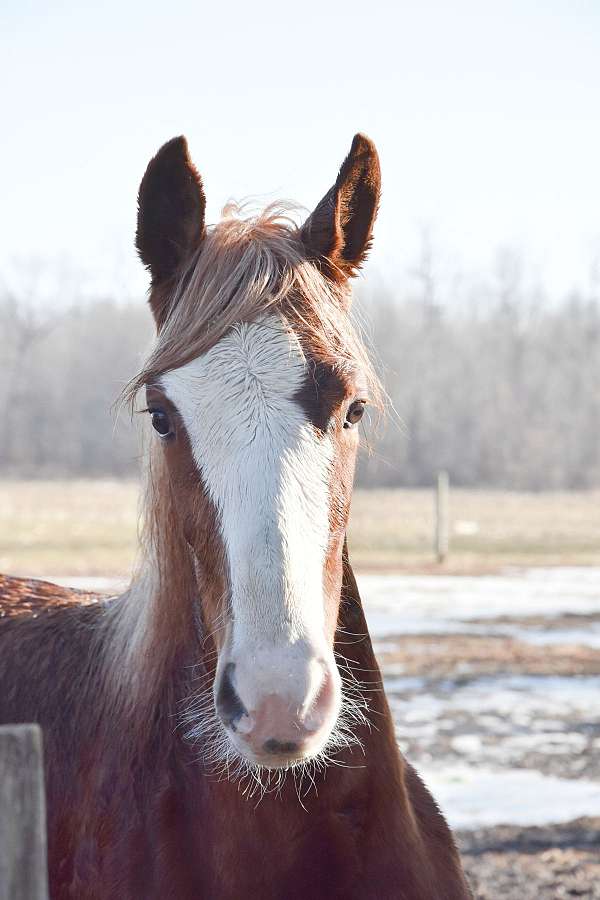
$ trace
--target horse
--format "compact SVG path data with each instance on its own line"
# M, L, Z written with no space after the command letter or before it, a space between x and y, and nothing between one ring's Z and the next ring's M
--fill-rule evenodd
M376 148L358 133L332 187L302 225L284 203L250 216L231 204L215 226L206 225L204 185L182 136L171 140L151 159L139 188L136 246L150 277L149 301L157 337L141 370L124 392L129 401L145 392L145 412L152 425L145 479L140 557L127 591L113 599L33 580L5 576L0 579L0 723L39 722L43 732L47 795L49 884L52 900L241 900L463 900L471 896L449 826L416 771L401 757L345 541L361 419L368 403L380 403L380 387L350 310L351 282L368 254L380 198L380 169Z

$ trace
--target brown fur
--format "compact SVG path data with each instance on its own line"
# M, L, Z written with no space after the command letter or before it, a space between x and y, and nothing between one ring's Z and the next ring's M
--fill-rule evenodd
M303 227L302 238L310 257L321 264L325 273L335 280L343 282L355 274L365 260L371 245L373 228L379 205L381 189L381 178L378 154L372 141L364 135L357 134L354 139L350 151L341 168L334 185L318 205Z
M169 293L163 289L172 281L191 254L199 245L204 235L205 197L201 179L189 156L187 142L184 137L177 137L165 144L150 162L140 185L138 200L139 210L136 243L140 257L150 271L155 292L152 308L156 321L161 323L167 312L167 301Z
M269 214L254 221L227 221L209 234L197 223L202 185L180 141L164 147L148 169L141 193L137 244L154 277L151 303L160 330L156 347L131 391L143 385L169 407L161 391L161 374L215 344L233 322L275 311L301 340L309 374L299 397L317 433L330 432L336 448L330 474L330 538L323 575L327 632L344 678L369 697L366 719L355 727L357 740L302 784L289 774L275 792L253 795L251 775L239 782L216 777L202 745L189 743L181 726L192 699L211 693L222 627L228 616L228 570L217 517L193 460L185 428L171 407L177 437L151 455L148 471L143 559L128 591L111 601L39 582L0 577L0 722L38 721L44 730L48 815L50 885L52 899L111 900L239 900L301 900L463 900L470 896L449 829L426 788L397 751L392 721L345 544L358 432L341 427L351 398L377 392L377 384L346 310L346 289L309 258L300 232ZM378 196L371 145L356 138L339 178L336 219L344 235L327 249L338 271L353 271L366 253ZM161 197L164 187L173 192L174 208ZM180 235L175 256L167 235Z

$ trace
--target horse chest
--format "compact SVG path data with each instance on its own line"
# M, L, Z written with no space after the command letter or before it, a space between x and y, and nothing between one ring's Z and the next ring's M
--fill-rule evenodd
M268 900L303 898L352 898L351 886L357 882L362 864L359 820L354 809L343 814L329 808L325 798L310 794L301 805L291 784L280 795L268 794L260 800L243 798L235 784L210 784L200 803L190 805L186 811L188 830L187 841L199 860L204 894L197 895L229 900L246 897Z
M365 897L354 889L360 884L365 855L360 846L362 824L356 808L332 812L317 795L304 799L304 809L292 789L287 797L267 795L260 802L242 797L235 785L194 778L192 784L157 774L153 790L149 791L137 815L131 815L137 803L132 791L116 789L108 806L98 797L87 826L78 817L56 824L50 844L51 894L54 900L114 900L166 900L237 900L248 897L258 900L341 898Z

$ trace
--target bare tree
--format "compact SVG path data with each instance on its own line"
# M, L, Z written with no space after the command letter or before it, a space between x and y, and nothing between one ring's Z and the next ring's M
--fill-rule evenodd
M454 483L534 489L600 486L600 304L595 267L587 291L569 294L559 304L549 304L518 252L502 250L491 272L440 284L439 266L427 234L412 274L418 288L399 299L381 279L371 278L370 286L359 291L359 314L368 320L368 329L393 410L385 424L364 431L370 451L360 461L359 478L362 485L430 485L439 469L447 469ZM3 419L3 439L0 443L0 474L21 476L122 475L137 471L137 436L126 413L116 417L113 405L126 381L134 374L152 331L151 318L142 298L119 303L111 296L86 297L76 279L60 289L61 303L48 301L45 273L32 264L21 271L19 280L0 281L0 402Z

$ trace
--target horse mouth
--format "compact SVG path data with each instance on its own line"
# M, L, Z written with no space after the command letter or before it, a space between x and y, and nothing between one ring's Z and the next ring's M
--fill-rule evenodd
M301 737L294 740L288 739L267 738L259 745L241 740L240 735L227 730L227 738L236 756L249 765L269 769L286 769L309 762L319 756L329 741L330 731L325 734L320 733L309 738Z

